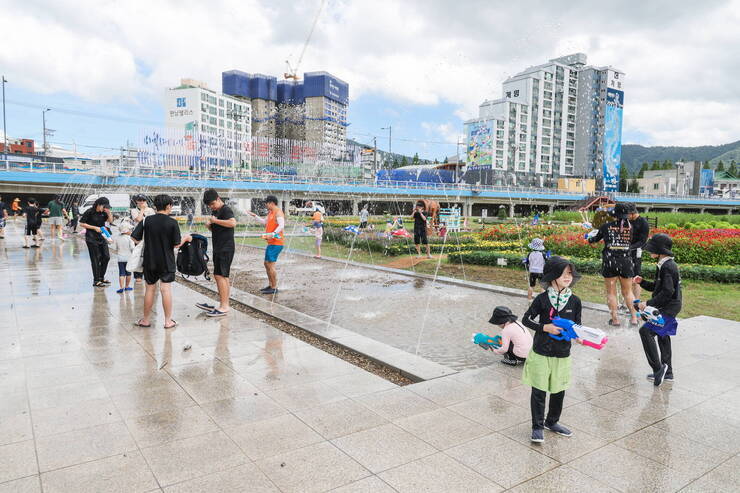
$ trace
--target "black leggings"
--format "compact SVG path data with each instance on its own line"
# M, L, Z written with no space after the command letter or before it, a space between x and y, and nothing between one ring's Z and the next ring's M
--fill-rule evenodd
M563 391L550 395L549 410L545 419L546 392L542 390L533 387L531 394L531 403L532 425L532 429L543 429L545 424L551 426L559 421L563 406L565 391Z
M110 257L108 246L106 243L99 244L97 243L86 242L88 248L94 281L92 282L96 283L104 280L105 275Z
M526 358L524 358L517 356L514 352L514 346L513 342L510 342L508 349L505 355L508 359L517 361L522 362L526 361Z
M671 361L672 357L671 342L670 336L660 336L645 326L642 326L639 331L645 353L648 363L655 372L659 371L662 365L667 363L668 367L666 375L673 375Z

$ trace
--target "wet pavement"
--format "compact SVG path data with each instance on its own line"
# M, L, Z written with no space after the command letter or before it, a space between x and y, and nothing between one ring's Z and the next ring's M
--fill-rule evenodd
M411 353L418 355L443 365L460 370L478 368L491 364L492 353L477 349L471 342L471 334L478 332L493 334L501 330L488 323L494 307L498 305L509 306L513 312L521 317L529 306L525 297L514 296L393 273L287 252L281 255L278 262L279 293L275 298L275 302L315 317ZM240 248L233 266L235 286L253 293L266 285L262 259L265 251L245 246ZM582 318L583 325L606 328L609 315L603 311L584 308ZM635 335L636 329L627 327L628 317L623 317L624 328L609 328L609 337Z
M303 343L254 318L235 312L221 320L206 319L192 305L203 298L182 285L174 284L176 330L163 330L161 316L149 330L133 327L141 309L143 289L119 296L114 288L93 290L84 242L77 240L54 246L48 239L42 250L21 250L19 234L11 227L5 240L0 240L0 282L2 286L0 329L0 492L186 491L383 492L560 491L740 491L740 423L736 410L740 403L740 324L701 316L684 322L674 345L676 382L657 388L645 380L646 367L635 333L615 336L603 352L577 347L573 359L573 384L566 396L562 422L575 431L570 439L548 433L543 445L529 444L529 388L520 385L521 367L503 367L492 357L490 366L401 388ZM112 263L107 278L114 280L116 272Z

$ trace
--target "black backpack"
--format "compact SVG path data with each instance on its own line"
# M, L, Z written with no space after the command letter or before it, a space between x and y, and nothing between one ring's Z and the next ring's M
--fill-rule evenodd
M205 279L210 281L210 274L208 268L208 264L209 258L207 254L208 239L202 235L198 234L192 234L192 241L185 243L179 248L176 261L177 270L184 276L198 276L203 275Z

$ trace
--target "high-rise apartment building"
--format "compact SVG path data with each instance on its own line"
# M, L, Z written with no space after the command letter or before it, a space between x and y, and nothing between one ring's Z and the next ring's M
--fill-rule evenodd
M503 98L484 101L479 108L479 117L465 122L468 170L464 180L473 183L509 185L556 186L559 177L579 177L596 178L607 191L618 184L621 138L624 72L608 67L586 66L586 54L579 53L554 59L544 64L528 68L503 82Z
M326 72L305 72L302 80L286 80L278 81L273 77L232 70L222 73L223 92L250 103L252 111L252 135L259 137L273 137L298 140L319 144L322 149L333 155L343 150L346 145L346 136L348 101L348 84L340 79Z
M181 156L194 156L194 160L182 161L210 168L215 167L249 167L251 147L252 127L252 107L250 103L209 89L205 83L189 79L182 79L179 86L167 90L165 95L166 125L170 131L166 136L155 137L166 140L166 145L172 148L166 152ZM181 149L177 150L174 143L182 139ZM152 141L151 135L146 141Z

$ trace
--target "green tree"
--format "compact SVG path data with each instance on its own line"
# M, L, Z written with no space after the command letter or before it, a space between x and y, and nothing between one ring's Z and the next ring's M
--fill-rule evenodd
M640 193L640 188L639 184L637 180L633 178L631 182L629 183L627 191L630 193Z
M407 166L408 165L408 161L406 156L403 156L401 163L401 167Z
M662 169L664 170L668 170L673 169L673 163L669 160L665 160L662 165Z
M412 161L412 165L418 165L420 161L419 158L418 153L415 153L413 158Z
M628 186L629 174L626 166L620 166L619 177L619 192L626 192Z
M728 172L731 176L736 177L738 177L738 173L737 166L735 160L732 160L729 167Z
M722 160L720 160L715 170L719 172L724 171L724 164Z
M708 160L704 162L703 169L711 169L711 167Z
M638 178L644 178L644 172L649 170L649 166L647 162L644 162L641 167L638 173Z
M445 157L443 161L443 164L448 164L448 157Z
M393 168L397 168L401 165L400 164L397 157L394 157L393 162Z
M658 161L656 160L652 162L650 169L651 171L654 170L660 170L661 168L661 163Z

